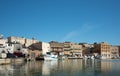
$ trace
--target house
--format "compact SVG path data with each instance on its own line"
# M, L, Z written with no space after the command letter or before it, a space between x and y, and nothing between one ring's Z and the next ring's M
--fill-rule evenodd
M34 59L33 60L38 57L42 55L42 45L39 41L38 43L35 43L29 46L28 48L28 52L30 59Z

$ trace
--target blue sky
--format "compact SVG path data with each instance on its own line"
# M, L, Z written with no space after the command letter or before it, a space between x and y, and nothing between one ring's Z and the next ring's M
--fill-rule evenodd
M91 43L98 42L102 42L104 41L114 45L120 45L120 0L0 0L0 34L2 34L6 37L11 36L16 36L30 38L34 37L39 40L42 41L48 42L52 40L58 41L61 42L65 41L80 42L86 42Z

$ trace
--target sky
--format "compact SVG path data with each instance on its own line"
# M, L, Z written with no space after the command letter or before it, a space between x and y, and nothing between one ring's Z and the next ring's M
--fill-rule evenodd
M66 41L77 42L85 42L89 43L100 42L107 42L113 45L120 45L120 0L0 0L0 34L4 35L5 39L6 38L10 36L15 36L29 38L33 38L33 37L38 40L46 42L55 41L62 42Z

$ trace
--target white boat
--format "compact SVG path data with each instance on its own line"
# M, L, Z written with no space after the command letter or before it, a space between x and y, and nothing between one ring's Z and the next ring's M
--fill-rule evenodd
M56 55L54 55L49 52L49 55L48 53L44 56L44 60L58 60L58 56Z
M86 60L90 58L89 57L85 55L85 56L82 58Z
M96 58L93 56L91 56L91 59L94 60Z

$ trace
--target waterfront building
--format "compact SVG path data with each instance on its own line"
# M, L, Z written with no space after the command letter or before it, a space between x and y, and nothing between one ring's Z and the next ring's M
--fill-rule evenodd
M97 44L98 43L94 43L94 53L97 53L102 56L100 57L103 59L108 59L115 58L119 57L119 48L115 46L110 45L109 43L104 42Z
M42 55L42 45L39 41L39 43L35 43L29 46L28 49L29 58L33 60L36 60L34 59Z
M51 48L49 43L45 42L40 42L42 45L42 55L45 55L46 53L51 51Z
M45 42L37 42L39 43L35 43L29 46L28 48L29 48L28 52L31 59L33 59L41 57L43 55L44 55L51 50L50 48L50 44Z
M51 51L52 53L58 55L58 56L63 55L64 55L64 44L59 42L54 41L50 41L52 42L48 42L50 43Z
M77 57L82 58L83 55L82 54L83 52L82 45L76 44L78 43L68 42L64 42L64 53L65 55Z
M117 46L119 51L119 58L120 56L120 46Z
M82 45L83 52L83 56L91 56L93 53L93 44L83 43L79 43L79 45Z
M98 53L100 56L101 52L101 44L95 43L94 44L94 53Z
M46 42L37 42L39 43L35 43L30 46L29 45L29 49L34 50L38 50L42 52L38 55L40 56L41 55L45 55L46 53L51 51L50 44ZM37 55L36 57L38 57Z
M82 46L76 43L74 43L71 47L71 52L73 55L74 56L81 58L83 58L82 52L83 54Z
M23 54L27 55L28 54L27 52L29 52L27 51L27 48L25 48L23 46L24 39L20 38L17 37L17 38L14 38L14 37L9 37L8 39L4 39L3 37L0 37L0 53L1 53L3 52L6 53L8 58L15 57L16 56L16 57L19 57L20 56L20 57L23 57ZM20 41L20 42L17 41ZM19 56L18 56L19 53ZM22 42L20 43L20 42Z
M23 52L21 51L22 49L22 44L18 43L14 44L16 43L10 45L14 45L14 49L13 47L14 52Z
M111 46L111 58L118 58L119 56L119 47L115 46Z
M110 57L111 52L110 54L111 49L111 45L105 42L104 42L97 44L98 43L94 43L94 53L99 53L97 54L101 55L102 60L103 59L107 59L112 57Z
M71 52L72 48L71 47L73 43L71 42L65 42L63 43L64 45L64 55L69 56L73 55L72 54Z
M0 37L0 52L1 54L4 50L5 53L12 52L13 54L13 45L11 45L8 43L8 39L4 39L3 37Z

